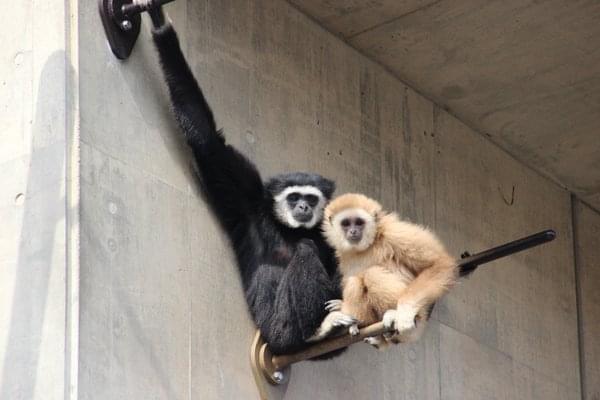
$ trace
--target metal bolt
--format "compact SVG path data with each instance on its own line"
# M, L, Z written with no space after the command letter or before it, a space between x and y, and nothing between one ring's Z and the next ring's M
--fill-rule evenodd
M125 31L128 31L132 29L132 25L131 21L127 20L123 20L120 24L121 29Z
M276 383L279 384L283 382L285 377L283 373L280 371L275 371L273 374L273 378Z

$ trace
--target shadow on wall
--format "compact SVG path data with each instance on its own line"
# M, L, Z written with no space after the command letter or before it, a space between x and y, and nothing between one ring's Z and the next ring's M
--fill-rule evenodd
M56 252L64 253L64 230L65 206L64 187L66 150L64 124L64 81L56 78L65 72L66 57L64 51L57 51L48 58L39 80L36 109L32 128L30 154L21 229L19 240L14 289L6 347L0 352L4 354L0 393L0 399L34 399L37 376L39 369L41 346L51 346L64 343L64 335L60 335L61 342L47 342L46 335L53 333L51 329L64 329L64 310L58 310L61 319L53 321L45 318L57 318L47 306L51 274L63 275L65 270L64 256ZM63 355L62 347L49 349L54 359ZM67 77L72 76L67 70ZM59 307L64 307L64 302Z

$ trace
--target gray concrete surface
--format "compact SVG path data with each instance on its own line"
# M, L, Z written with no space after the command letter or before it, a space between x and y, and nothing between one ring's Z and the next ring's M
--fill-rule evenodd
M203 399L258 399L249 364L249 347L253 332L230 248L197 191L190 155L173 120L146 22L131 59L121 63L108 50L94 1L67 10L52 3L25 5L10 19L27 27L21 33L0 27L10 40L0 59L0 135L1 221L9 221L0 228L0 399ZM166 7L183 41L186 54L229 140L255 161L265 176L281 171L314 170L337 180L340 193L352 190L374 196L409 219L435 228L454 254L482 249L552 226L560 235L555 242L482 268L439 303L423 340L381 353L361 343L332 361L294 365L289 385L272 393L274 399L581 399L582 391L592 398L598 361L595 286L600 278L595 271L598 215L578 204L576 230L573 234L571 194L523 165L476 132L317 25L285 1L259 2L249 0L179 1ZM73 160L66 154L79 131L80 176L73 179ZM81 203L69 198L81 179ZM80 233L73 229L72 210L80 214ZM80 254L68 252L75 239L80 240ZM74 66L72 50L74 42L80 57ZM579 335L587 356L579 358ZM76 22L63 20L70 10ZM576 281L581 282L578 308ZM578 309L586 315L578 322Z
M67 79L72 76L67 57L65 2L52 0L44 2L19 1L3 4L0 16L0 36L2 43L0 54L0 400L64 399L68 392L69 381L67 376L69 352L67 334L67 223L66 172L68 133L72 127L68 109Z
M600 209L600 85L600 25L598 21L600 5L597 1L534 1L422 0L400 1L394 0L354 1L288 0L365 54L384 65L397 76L444 107L521 160L566 186L587 202Z

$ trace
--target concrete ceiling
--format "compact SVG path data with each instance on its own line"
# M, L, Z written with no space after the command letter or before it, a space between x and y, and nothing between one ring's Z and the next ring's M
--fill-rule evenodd
M447 109L522 161L566 186L578 196L600 210L600 1L596 0L361 0L289 0L297 7L368 56L386 67L404 81Z

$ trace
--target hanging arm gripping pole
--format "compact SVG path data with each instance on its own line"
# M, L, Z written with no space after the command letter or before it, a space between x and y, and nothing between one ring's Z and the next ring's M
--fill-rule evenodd
M285 378L285 371L291 364L316 357L348 346L361 341L365 338L379 335L388 332L381 321L360 330L357 336L346 335L335 337L321 341L306 349L293 354L279 355L272 356L267 345L260 338L259 333L253 344L252 359L254 368L260 369L269 382L273 384L281 384ZM460 276L463 277L473 272L478 266L539 245L554 240L556 233L552 230L547 230L504 244L464 258L458 261L458 266L460 270Z
M146 11L150 12L154 25L163 17L160 7L175 0L98 0L99 7L99 11L107 39L112 51L116 57L123 60L129 57L139 35L141 23L141 13Z

